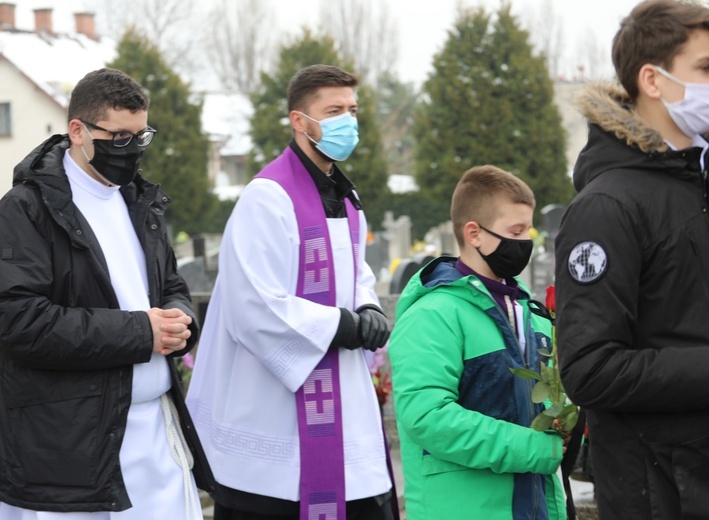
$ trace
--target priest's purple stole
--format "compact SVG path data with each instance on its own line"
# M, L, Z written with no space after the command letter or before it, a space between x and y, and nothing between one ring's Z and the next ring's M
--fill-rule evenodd
M300 443L300 520L346 520L344 455L339 370L339 349L335 347L329 350L296 393ZM312 178L290 146L280 156L269 164L256 177L274 180L287 192L293 203L300 235L300 258L296 296L325 305L336 306L335 268L325 212L318 190ZM350 201L345 200L353 251L356 284L356 276L359 239L359 214Z

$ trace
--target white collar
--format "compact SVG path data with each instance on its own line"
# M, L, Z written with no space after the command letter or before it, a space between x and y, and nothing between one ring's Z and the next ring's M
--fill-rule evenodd
M106 186L92 177L76 163L67 149L64 156L63 165L66 173L72 184L84 190L94 197L107 200L114 196L120 188L119 186Z

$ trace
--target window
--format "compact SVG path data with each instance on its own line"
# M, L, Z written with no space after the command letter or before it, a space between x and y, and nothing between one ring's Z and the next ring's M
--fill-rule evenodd
M12 132L11 121L11 107L10 103L4 103L0 102L0 136L10 136Z

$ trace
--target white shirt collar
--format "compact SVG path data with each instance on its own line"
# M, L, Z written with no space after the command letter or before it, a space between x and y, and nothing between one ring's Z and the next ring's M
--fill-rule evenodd
M69 150L67 150L64 155L63 164L66 173L72 184L84 190L95 197L106 200L115 195L120 188L119 186L106 186L92 177L79 166L70 155Z

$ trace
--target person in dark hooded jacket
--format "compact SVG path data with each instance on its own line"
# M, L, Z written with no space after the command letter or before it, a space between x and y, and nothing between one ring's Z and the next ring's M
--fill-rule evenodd
M556 263L558 347L561 376L569 397L586 410L593 444L592 454L599 513L601 520L698 519L709 515L709 381L709 204L707 198L706 135L709 131L709 8L671 0L650 0L637 5L623 22L613 41L613 62L622 87L615 84L590 84L578 102L590 124L588 141L574 168L574 181L578 194L564 215L556 244Z
M137 167L156 130L147 126L149 98L140 85L124 73L109 68L88 73L74 88L68 111L68 134L49 137L15 168L13 188L0 200L0 520L98 519L135 519L202 519L195 481L207 486L210 474L182 398L179 378L171 357L184 355L195 345L198 331L187 286L177 272L175 258L167 236L164 215L169 199L158 187L142 178Z

